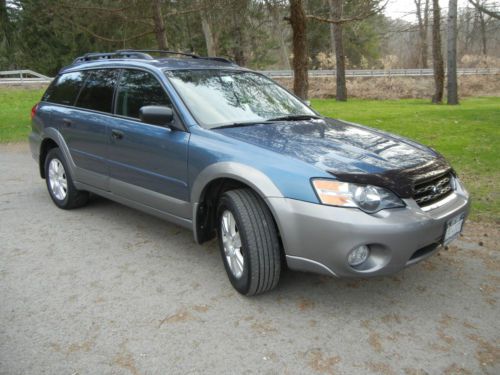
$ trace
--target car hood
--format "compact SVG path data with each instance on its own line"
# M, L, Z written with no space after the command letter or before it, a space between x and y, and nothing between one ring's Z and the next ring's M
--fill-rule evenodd
M245 126L214 129L223 135L307 162L345 181L374 184L389 187L403 197L412 195L412 188L416 180L426 179L449 170L449 166L441 155L429 148L404 138L384 132L340 120L328 119L313 119L304 121L274 122Z

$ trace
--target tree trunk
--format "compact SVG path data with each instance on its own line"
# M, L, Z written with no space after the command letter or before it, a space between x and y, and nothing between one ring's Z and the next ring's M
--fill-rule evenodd
M302 0L290 0L290 21L293 33L293 59L294 81L293 89L295 94L303 99L307 99L308 95L308 52L306 32L306 26L307 22Z
M161 0L152 0L152 7L154 27L155 36L157 41L158 47L161 50L168 50L168 44L166 35L165 30L165 26L162 13L161 6Z
M291 69L288 50L282 25L282 18L280 15L279 8L277 4L271 2L267 2L268 9L272 16L274 33L275 32L279 39L280 47L280 52L281 66L288 70Z
M435 92L432 98L432 103L441 103L443 98L444 76L444 66L441 47L440 20L441 17L439 4L439 0L433 0L433 14L432 37L433 66L434 70Z
M428 25L429 0L425 0L425 4L422 15L422 0L414 0L415 2L417 19L418 23L419 33L418 31L419 39L419 53L420 51L419 60L419 67L424 69L428 67L427 59L427 51L428 47L427 43Z
M217 53L213 35L209 21L205 10L201 10L200 13L202 28L205 40L207 51L207 55L210 56L216 56Z
M465 12L464 21L465 24L464 29L465 27L464 34L464 41L463 54L465 55L469 53L470 44L471 40L471 34L470 29L471 31L470 22L471 18L470 14L471 14L469 6L467 5Z
M246 65L247 61L246 50L247 43L246 32L247 23L246 20L248 13L249 0L233 0L232 9L231 7L232 16L232 30L233 34L232 39L232 50L235 62L239 65L242 66Z
M449 0L447 30L447 104L454 105L458 104L458 94L457 71L457 0Z
M481 33L482 53L485 57L487 54L487 44L486 29L486 25L484 17L484 14L481 12L479 12L480 26Z
M334 23L333 28L336 62L336 101L347 101L347 92L345 72L345 55L343 43L343 27L342 23ZM329 0L330 12L330 17L335 20L339 20L342 18L343 10L343 0Z
M428 67L428 35L429 13L429 0L426 0L424 10L424 18L423 33L422 44L422 53L421 57L422 61L422 68L427 69Z

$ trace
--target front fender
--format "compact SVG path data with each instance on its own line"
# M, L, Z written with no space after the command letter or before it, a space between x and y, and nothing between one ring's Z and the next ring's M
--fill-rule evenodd
M239 181L248 185L258 193L263 199L271 197L283 197L282 193L269 177L259 170L244 164L236 162L227 161L225 162L219 162L208 166L199 173L192 186L191 193L191 202L194 204L199 202L202 197L204 189L210 182L220 178L230 178Z
M284 197L281 192L268 176L257 169L241 163L227 161L216 163L208 166L199 173L192 186L191 193L193 232L195 242L200 243L206 240L203 235L198 232L198 210L200 206L200 202L203 201L205 189L212 181L223 178L228 178L239 181L251 187L256 192L267 202L267 198L274 197Z

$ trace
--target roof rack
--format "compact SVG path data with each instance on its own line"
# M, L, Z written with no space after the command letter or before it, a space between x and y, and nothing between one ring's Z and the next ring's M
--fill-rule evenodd
M233 64L232 60L222 57L212 57L200 56L192 53L172 51L168 50L146 49L134 50L136 49L125 49L123 50L119 50L115 52L130 53L151 53L166 54L179 55L199 59L203 59L216 61Z
M123 50L118 50L115 52L120 53L141 53L145 54L154 53L160 54L179 55L194 58L199 58L201 57L195 54L184 52L180 52L168 50L146 49L137 50L133 49L125 49Z
M74 63L84 62L87 61L104 59L121 58L130 58L141 59L152 60L153 58L148 54L139 52L129 51L115 51L117 52L103 53L88 53L75 59L73 62Z
M231 60L221 57L202 57L191 53L163 50L147 49L141 50L127 49L122 50L118 50L114 52L104 53L88 53L75 59L72 63L79 63L87 61L105 59L123 58L151 60L155 59L149 53L165 54L174 55L179 55L193 58L198 59L203 59L217 61L227 63L234 64Z

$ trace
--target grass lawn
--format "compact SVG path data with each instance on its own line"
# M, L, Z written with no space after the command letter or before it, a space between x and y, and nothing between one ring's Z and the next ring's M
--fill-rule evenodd
M24 89L4 88L0 87L0 142L7 142L26 141L31 128L31 120L30 115L32 106L37 103L43 95L44 89Z
M395 100L387 101L353 100L343 103L330 99L320 99L312 100L313 107L324 115L347 120L378 128L408 137L430 146L442 153L452 164L465 183L473 197L473 218L500 222L500 98L464 98L459 106L433 105L427 100ZM14 89L0 88L0 142L26 141L30 128L30 109L40 98L44 90Z
M435 149L444 155L451 163L472 195L473 201L472 218L500 222L500 98L496 97L483 98L467 98L462 100L460 106L433 105L427 100L417 100L413 99L382 101L366 100L351 100L344 103L329 99L320 99L312 100L313 107L324 115L335 118L339 118L392 132L418 141Z

